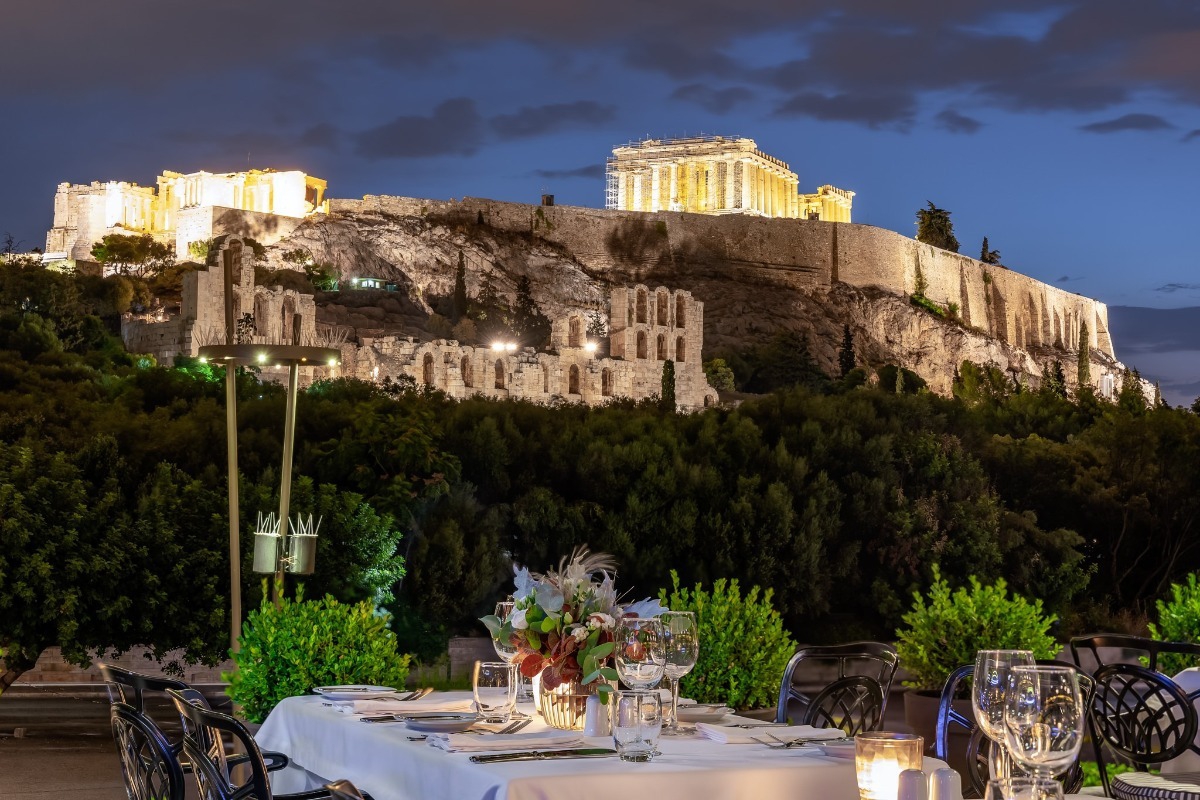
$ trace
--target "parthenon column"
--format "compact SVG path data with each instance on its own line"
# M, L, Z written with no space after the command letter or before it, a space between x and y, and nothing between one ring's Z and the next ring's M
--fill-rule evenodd
M735 201L735 161L731 158L726 158L724 162L726 169L725 202L724 204L726 209L732 209L736 208Z
M670 174L669 201L671 210L676 210L679 197L679 162L675 161L669 165Z
M657 166L651 167L651 192L649 208L650 211L658 211L660 200L660 172Z

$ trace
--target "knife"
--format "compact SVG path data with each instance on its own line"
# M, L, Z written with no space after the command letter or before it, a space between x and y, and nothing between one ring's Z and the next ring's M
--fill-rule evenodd
M470 756L470 762L482 764L515 761L580 758L593 758L613 756L617 755L617 750L602 748L582 748L576 749L545 751L532 751Z

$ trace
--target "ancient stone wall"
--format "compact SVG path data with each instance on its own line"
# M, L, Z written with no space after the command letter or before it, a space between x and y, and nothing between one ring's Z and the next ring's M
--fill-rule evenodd
M252 239L265 246L273 244L291 234L303 219L271 213L251 211L215 206L200 206L180 209L176 217L175 245L177 257L182 260L189 260L189 248L192 243L205 242L219 236L228 235Z

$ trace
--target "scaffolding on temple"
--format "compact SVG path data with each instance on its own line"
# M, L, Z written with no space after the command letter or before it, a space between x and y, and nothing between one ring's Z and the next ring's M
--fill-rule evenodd
M610 157L606 159L605 176L606 193L605 202L605 208L611 210L617 210L619 206L619 181L615 157Z

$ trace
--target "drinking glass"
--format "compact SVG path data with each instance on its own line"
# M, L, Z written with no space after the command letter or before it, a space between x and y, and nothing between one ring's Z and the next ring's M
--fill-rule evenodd
M1004 721L1004 700L1007 692L1010 670L1016 665L1034 665L1034 659L1031 650L979 650L977 655L972 686L972 703L978 727L992 742L989 752L989 771L992 778L1005 780L1012 777L1011 761L1006 752Z
M515 665L507 662L477 662L474 667L472 684L475 703L480 714L484 716L486 722L508 722L515 708L516 698L517 672Z
M615 634L615 662L618 675L627 688L634 690L647 690L656 687L663 677L665 664L663 626L659 618L622 617Z
M664 675L670 684L671 700L667 723L661 735L668 736L690 735L691 730L680 730L678 723L679 680L694 668L699 654L698 629L694 612L682 612L668 611L659 616L662 623L665 654Z
M493 644L498 656L506 662L512 663L519 652L518 648L509 641L503 642L497 638L493 638ZM522 702L532 700L532 693L523 675L518 668L517 673L517 701ZM515 603L512 599L496 603L495 614L502 623L506 622L513 612Z
M1018 665L1011 668L1004 706L1004 722L1009 753L1017 763L1026 768L1033 778L1048 779L1067 770L1078 757L1082 744L1085 715L1076 671L1072 667L1044 665Z
M1064 795L1062 787L1059 781L1022 777L1008 779L996 780L990 780L985 791L984 800L1064 800Z
M614 743L620 759L624 761L641 762L650 761L657 752L657 743L662 727L662 700L658 691L618 691L611 700Z

